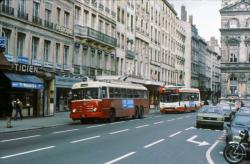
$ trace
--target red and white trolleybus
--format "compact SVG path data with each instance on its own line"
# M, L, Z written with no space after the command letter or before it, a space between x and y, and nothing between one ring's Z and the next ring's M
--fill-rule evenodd
M129 117L130 118L143 118L144 113L147 113L149 109L148 98L148 93L147 88L141 85L131 83L116 81L107 82L105 81L90 81L86 82L80 82L73 85L72 90L72 100L70 106L71 110L70 115L71 120L81 120L83 123L85 119L106 119L112 122L117 118Z
M199 89L193 88L189 88L182 86L165 86L160 88L160 109L161 113L174 112L184 112L195 111L199 109L201 105L200 97L200 93Z

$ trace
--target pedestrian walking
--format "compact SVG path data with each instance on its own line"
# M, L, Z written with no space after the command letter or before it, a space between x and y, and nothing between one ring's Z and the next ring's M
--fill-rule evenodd
M20 100L20 99L17 98L16 101L16 106L15 104L16 112L14 120L15 119L16 120L18 116L19 113L20 117L21 121L23 117L22 112L23 104Z
M3 91L1 94L1 98L0 103L1 109L2 107L5 113L6 119L7 122L6 123L6 128L10 128L12 127L11 122L12 113L13 109L11 103L10 95L9 95L8 91Z

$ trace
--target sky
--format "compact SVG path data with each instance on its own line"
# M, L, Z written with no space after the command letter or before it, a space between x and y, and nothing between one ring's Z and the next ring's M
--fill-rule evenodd
M220 40L220 31L219 31L221 20L219 11L221 7L221 0L168 0L169 4L173 4L174 8L178 14L178 17L181 18L181 14L180 13L181 9L181 5L185 5L186 7L187 15L193 15L193 24L195 24L198 29L198 31L199 35L207 41L210 40L210 37L213 36L217 39Z

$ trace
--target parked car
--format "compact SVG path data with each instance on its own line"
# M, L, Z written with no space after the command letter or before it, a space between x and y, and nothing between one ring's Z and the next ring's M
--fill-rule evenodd
M232 140L234 136L238 136L240 131L246 129L250 122L250 113L238 112L233 116L231 123L229 123L227 124L226 133L226 141L227 143L231 141L232 141Z
M223 129L224 121L224 117L222 109L221 110L220 106L204 106L198 111L196 119L196 127L198 128L204 125L218 126L219 127L222 129Z
M241 107L238 111L238 112L245 113L249 113L250 115L250 107Z
M218 106L222 109L224 116L224 121L230 121L233 114L232 108L230 104L226 103L217 105Z

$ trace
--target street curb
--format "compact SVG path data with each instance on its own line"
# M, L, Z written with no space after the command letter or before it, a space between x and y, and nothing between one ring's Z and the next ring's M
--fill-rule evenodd
M70 123L67 123L63 124L59 124L46 126L36 127L29 128L21 129L10 131L3 131L1 132L0 130L0 134L12 133L16 132L27 131L31 130L40 129L51 128L59 126L67 125Z
M31 130L40 129L51 128L59 126L68 125L72 123L73 122L67 122L69 123L65 123L52 125L37 127L32 127L28 128L20 129L9 131L0 131L0 134L12 133L16 132L27 131ZM152 111L147 114L145 115L152 115L160 112L158 111Z

